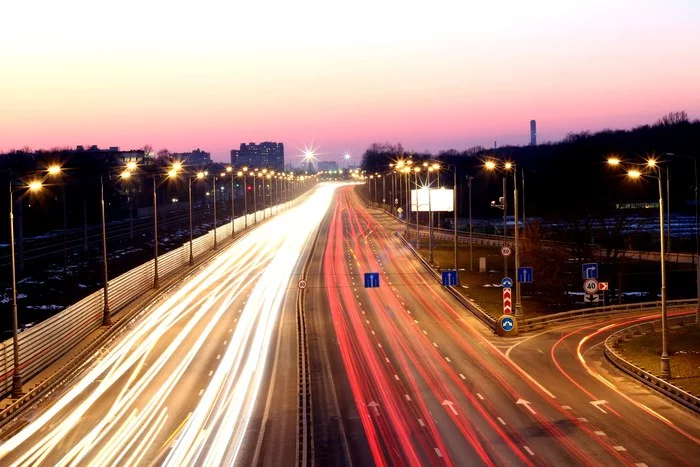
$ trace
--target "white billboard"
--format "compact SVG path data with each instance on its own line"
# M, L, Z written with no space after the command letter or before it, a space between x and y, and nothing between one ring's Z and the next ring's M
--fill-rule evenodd
M411 190L411 208L412 212L418 211L421 212L453 212L453 189L443 189L445 188L435 189L422 188L418 190Z

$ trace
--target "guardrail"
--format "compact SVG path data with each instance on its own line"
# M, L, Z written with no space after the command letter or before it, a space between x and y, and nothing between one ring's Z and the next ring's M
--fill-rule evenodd
M585 308L563 312L545 316L541 316L529 318L518 318L518 322L519 332L529 331L542 328L548 325L557 324L579 318L588 315L607 314L649 309L661 309L661 301L651 301L632 304L627 304L613 305ZM697 299L680 299L667 301L667 306L670 308L686 307L697 304Z
M656 376L624 359L616 350L616 346L620 341L649 332L655 332L660 325L660 320L657 322L650 322L637 324L620 330L610 335L605 342L604 353L611 363L640 382L665 395L695 412L700 414L700 398ZM695 321L695 315L668 318L668 325L692 325Z
M83 340L102 325L103 309L103 289L100 289L44 321L18 335L20 354L19 366L25 382L46 368ZM109 307L112 315L153 287L154 262L151 260L109 281ZM0 343L0 393L6 395L11 391L14 368L12 339L8 339ZM158 257L160 275L165 276L189 265L189 241L181 246ZM214 231L212 230L193 240L193 256L198 257L213 248ZM303 194L298 198L273 207L265 208L265 219L299 202L307 194ZM14 402L5 412L12 413L20 406L36 395L34 388L31 392ZM217 238L223 239L231 236L231 222L216 228ZM240 217L234 220L236 233L245 229L245 217ZM248 227L254 225L255 213L248 214ZM258 223L263 220L263 210L257 212Z
M493 330L495 331L497 326L496 319L483 309L475 302L463 296L456 287L450 286L444 288L458 301L466 308ZM400 233L396 232L395 234L413 254L436 281L441 284L442 280L441 276L415 249Z

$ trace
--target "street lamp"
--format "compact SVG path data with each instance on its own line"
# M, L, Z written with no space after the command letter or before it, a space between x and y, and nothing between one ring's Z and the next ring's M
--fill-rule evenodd
M468 182L468 199L469 207L468 205L469 217L469 241L470 263L470 271L473 271L473 254L472 246L473 242L472 219L472 180L475 178L472 176L468 176L467 174L466 178Z
M100 176L101 200L101 210L102 232L103 267L104 280L103 299L103 326L111 326L111 314L109 309L108 294L108 262L106 240L106 226L105 211L104 188L103 175Z
M696 325L700 326L700 228L698 222L699 221L698 214L699 205L698 200L698 177L697 158L673 153L666 153L665 156L675 157L692 160L694 165L694 196L695 218L695 254L694 261L696 268L696 275L697 295L698 301L696 311Z
M233 167L229 166L226 169L226 174L230 175L231 179L231 222L232 238L234 237L235 233L234 219L235 209L234 205L235 197L235 175Z
M10 180L9 187L10 223L11 266L12 272L12 308L13 330L13 348L14 362L12 386L12 398L18 398L22 396L22 383L19 356L18 329L18 308L17 303L16 280L15 248L14 233L14 224L13 193L19 191L25 190L31 192L39 191L43 186L41 181L35 179L25 185L13 189L13 184L14 180Z
M664 224L663 199L663 194L661 176L661 167L657 164L648 166L657 169L658 175L642 174L638 169L632 169L627 171L627 176L633 179L638 179L644 176L657 179L659 196L659 212L660 234L660 251L661 273L661 297L662 327L662 344L661 367L661 376L665 378L671 378L671 371L667 343L667 305L666 282L665 259Z
M419 167L414 167L413 169L414 173L414 177L416 190L416 213L415 211L416 217L415 216L416 223L416 249L420 249L419 236L419 216L418 193L418 174L422 169Z
M486 170L495 170L500 168L506 172L512 172L513 176L514 189L513 193L514 203L514 225L515 273L515 293L516 297L515 304L515 316L522 316L523 312L522 307L520 283L518 279L519 259L519 231L518 208L518 193L517 168L515 162L505 161L505 162L493 160L488 160L485 164ZM503 208L505 214L507 200L505 190L504 189ZM504 188L505 186L505 176L504 178Z
M247 184L247 174L248 168L243 166L242 170L237 172L237 176L240 177L242 176L244 179L244 210L245 214L244 219L244 228L247 229L248 225L247 218L248 214L247 207L247 193L248 189Z

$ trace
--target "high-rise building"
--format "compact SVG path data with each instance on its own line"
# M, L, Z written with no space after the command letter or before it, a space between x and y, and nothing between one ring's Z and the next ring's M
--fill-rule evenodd
M231 164L236 167L240 167L245 166L257 168L270 168L279 171L284 171L284 148L283 143L269 142L263 142L258 144L254 143L246 144L242 143L239 150L231 150Z
M203 151L198 148L190 152L176 153L170 154L174 159L182 161L189 166L194 166L199 167L212 165L211 156L209 152Z
M337 171L338 169L338 163L335 161L319 161L318 164L318 170L321 171Z
M536 119L535 121L534 119L530 121L530 145L532 146L536 146L537 144L536 131Z

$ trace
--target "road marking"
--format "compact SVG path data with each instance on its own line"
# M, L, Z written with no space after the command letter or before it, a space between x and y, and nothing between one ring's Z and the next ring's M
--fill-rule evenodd
M462 380L466 380L466 377L462 374L460 373L459 375Z
M212 376L213 374L213 370L211 370L208 375L208 376Z
M223 344L224 345L228 344L227 343L227 340L225 340Z
M394 376L395 380L399 381L400 380L398 375L396 373Z
M576 419L579 421L582 422L588 422L588 419L581 417Z
M482 394L478 393L477 392L477 397L481 400L485 400L484 396Z
M390 361L388 357L385 357L386 362L389 363L390 363Z
M436 453L438 456L438 457L442 458L443 456L441 452L438 448L434 448Z
M421 427L425 427L425 423L422 421L423 420L419 418L418 421Z
M453 413L454 415L458 415L458 413L454 407L454 403L452 401L444 400L442 403L443 406L448 406Z
M229 333L230 333L234 330L232 329L233 328L229 329Z
M606 436L605 432L601 431L594 431L594 435L595 434L602 437L602 436Z
M447 362L450 363L451 363L451 359L450 361L449 357L444 357Z
M622 446L613 446L613 448L617 451L627 451L625 450L627 449Z
M437 348L438 347L437 343L433 342L433 344L432 342L433 346Z
M411 401L411 399L409 395L407 394L405 394L405 397L407 401Z
M608 413L601 407L599 407L603 404L607 404L608 402L605 400L599 400L595 401L591 401L590 404L591 404L603 413L606 414Z
M427 335L428 334L427 331L423 330L423 333Z
M537 349L538 353L543 354L545 353L540 349Z
M220 354L218 355L217 355L216 359L219 360L221 356Z
M202 396L204 392L204 389L201 389L198 394L200 396Z
M532 456L534 456L535 455L533 451L526 445L523 445L523 448Z
M237 322L238 318L236 318L235 320L234 318L234 323Z
M377 343L378 347L381 348L382 348L382 347L381 343Z
M506 423L501 417L497 417L497 419L501 424L505 426L506 424Z
M523 399L519 399L516 403L516 405L524 405L534 416L536 413L532 407L529 405L532 403Z
M374 331L372 329L371 331L372 335L376 335Z
M369 320L366 320L366 323L369 324L370 324Z
M418 320L414 319L414 323L418 324L419 323Z
M648 467L648 465L644 463L635 463L635 466L638 467Z
M572 410L572 407L567 405L562 405L561 408L565 410Z

